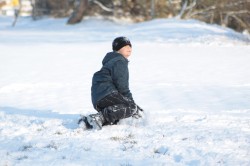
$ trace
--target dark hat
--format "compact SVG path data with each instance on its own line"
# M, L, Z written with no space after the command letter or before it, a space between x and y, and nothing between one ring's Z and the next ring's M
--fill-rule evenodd
M121 49L123 47L127 45L130 45L128 46L132 47L130 40L126 37L120 36L122 37L118 37L113 40L112 47L113 51L117 51Z

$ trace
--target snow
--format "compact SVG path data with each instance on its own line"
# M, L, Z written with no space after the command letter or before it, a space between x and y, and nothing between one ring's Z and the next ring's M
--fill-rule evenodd
M99 18L86 18L82 23L72 26L65 25L66 19L54 19L48 18L33 22L30 17L23 17L18 20L16 27L10 27L13 19L9 17L0 17L0 145L0 165L147 165L250 165L250 60L250 37L216 25L210 25L194 20L159 19L137 24L107 21ZM94 131L84 130L76 124L80 114L96 113L91 104L90 93L91 79L94 72L100 69L102 60L107 51L111 51L111 40L120 35L124 35L130 38L133 46L133 53L130 59L130 86L135 100L145 111L145 118L138 120L130 118L122 120L118 125L106 126L100 131Z

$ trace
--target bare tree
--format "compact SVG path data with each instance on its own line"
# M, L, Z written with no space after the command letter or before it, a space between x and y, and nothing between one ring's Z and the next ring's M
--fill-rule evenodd
M218 0L214 2L214 1L205 0L201 0L197 3L196 10L194 11L190 14L190 18L194 18L200 20L210 23L215 23L224 26L229 27L238 31L242 31L246 29L246 30L250 31L250 0L237 0L239 1L231 0Z
M72 15L69 19L67 23L68 24L73 24L81 22L82 19L84 15L84 11L85 13L88 7L88 0L80 0L79 2L79 6L78 4Z
M113 9L107 7L100 2L101 1L95 0L79 0L79 3L74 11L72 15L69 19L67 23L70 24L75 24L81 22L82 19L84 15L84 13L86 13L89 6L89 2L93 3L97 5L103 10L109 12L113 12Z
M153 19L155 16L155 0L151 0L151 18Z
M36 20L41 17L45 15L45 16L60 17L64 17L69 16L70 6L70 2L67 0L33 0L31 1L32 7L32 16L34 20Z
M14 6L14 20L12 24L13 28L15 26L20 13L21 7L21 5L20 0L14 0L16 1L12 1L12 5Z
M167 4L168 12L172 14L172 16L177 18L184 19L197 19L208 23L217 24L224 26L229 27L238 31L248 30L250 33L250 0L214 0L167 0L166 2Z

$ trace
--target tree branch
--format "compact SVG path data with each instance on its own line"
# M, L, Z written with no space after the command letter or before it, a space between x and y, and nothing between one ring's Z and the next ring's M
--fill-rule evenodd
M109 12L113 12L114 10L105 6L100 2L96 0L92 0L92 2L96 4L104 10Z

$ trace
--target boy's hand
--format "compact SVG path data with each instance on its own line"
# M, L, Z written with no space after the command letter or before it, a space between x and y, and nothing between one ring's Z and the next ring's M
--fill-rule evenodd
M143 112L144 110L140 107L137 105L137 108L138 110Z
M136 108L137 108L135 112L132 116L133 117L137 119L142 118L144 113L143 112L144 110L140 107L137 105L136 104Z

